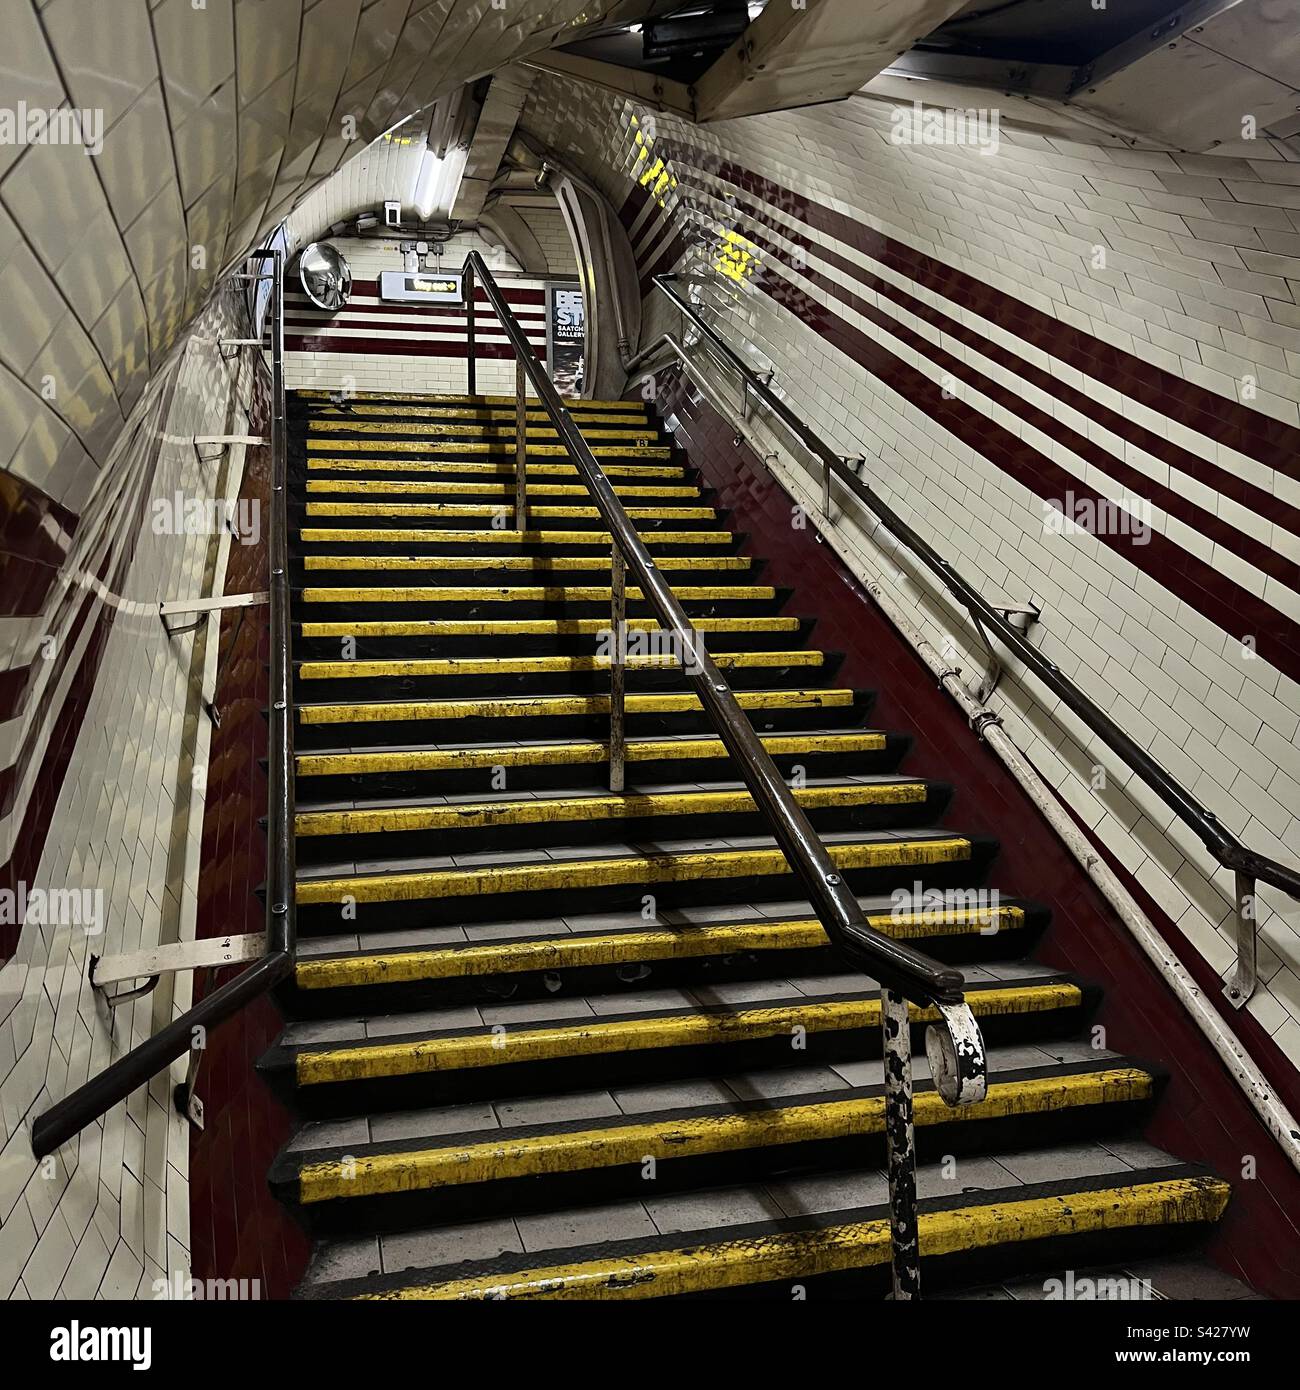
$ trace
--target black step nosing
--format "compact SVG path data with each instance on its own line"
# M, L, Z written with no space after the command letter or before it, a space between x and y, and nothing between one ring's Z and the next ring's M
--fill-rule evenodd
M487 1260L470 1260L448 1265L417 1268L328 1283L316 1283L300 1288L295 1296L303 1299L348 1298L361 1294L389 1292L420 1285L466 1280L489 1280L530 1271L595 1261L624 1262L665 1250L692 1249L778 1235L890 1220L888 1204L729 1226L529 1252L507 1252ZM958 1193L918 1200L919 1211L924 1214L1017 1201L1063 1198L1116 1188L1141 1187L1180 1180L1217 1179L1218 1175L1202 1165L1177 1163L1153 1168L1042 1183Z
M884 1083L866 1086L671 1108L654 1111L491 1128L322 1148L283 1150L276 1160L271 1179L281 1181L311 1164L401 1153L434 1151L484 1145L498 1146L540 1137L631 1129L647 1125L786 1110L815 1105L833 1105L880 1098L886 1093ZM1154 1087L1160 1084L1165 1075L1126 1056L1017 1068L989 1074L989 1085L1002 1085L1033 1080L1051 1080L1117 1070L1143 1072ZM914 1094L933 1093L933 1082L927 1078L914 1081ZM951 1107L954 1119L962 1119L957 1107ZM529 1097L531 1105L546 1098Z
M560 1029L578 1029L587 1026L708 1016L725 1016L743 1012L849 1003L879 1002L879 988L847 993L760 1000L742 1004L703 1004L690 1008L674 1007L665 1009L606 1014L592 1014L544 1020L529 1020L504 1026L513 1034ZM481 1024L474 1027L418 1031L375 1038L336 1039L322 1042L284 1043L277 1040L272 1050L292 1057L302 1053L375 1048L419 1042L442 1042L462 1038L491 1037L495 1026ZM967 983L966 994L1020 989L1055 984L1071 984L1083 991L1084 987L1068 972L1045 971L1042 976L1008 981L980 981Z

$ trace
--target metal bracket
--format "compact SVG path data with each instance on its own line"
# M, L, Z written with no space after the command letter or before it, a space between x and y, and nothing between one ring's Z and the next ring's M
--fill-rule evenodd
M197 435L191 437L190 441L194 449L196 458L201 465L218 462L226 448L239 443L246 446L265 446L269 442L264 436L240 435ZM203 453L203 446L217 446L215 453Z
M168 617L175 614L201 614L205 616L215 611L264 605L269 602L269 591L259 591L242 594L224 595L200 599L185 599L164 601L159 604L159 616L168 635L173 636L188 633L202 626L204 618L192 623L181 626L173 626L168 623Z
M239 350L245 347L255 347L262 348L264 344L262 339L218 339L217 344L219 352L223 360L230 360L238 354ZM228 352L227 348L233 348L234 352Z
M163 974L173 974L184 970L211 969L256 960L265 954L266 942L264 932L183 942L165 943L154 947L110 957L91 956L88 972L92 988L101 994L110 1009L152 992ZM144 982L136 987L109 993L108 985L139 979Z
M972 620L989 660L988 669L977 688L970 693L979 704L986 704L996 689L1003 673L1002 663L996 654L978 617L972 615ZM1018 629L1025 635L1041 618L1041 608L1034 604L991 605L1014 626L1017 618L1024 620Z
M1237 958L1233 975L1224 987L1223 993L1233 1008L1240 1009L1245 1006L1257 988L1258 904L1255 879L1239 870L1235 875L1235 930Z

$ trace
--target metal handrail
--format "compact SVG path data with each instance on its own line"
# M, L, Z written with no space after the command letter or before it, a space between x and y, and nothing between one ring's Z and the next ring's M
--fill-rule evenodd
M915 530L910 526L754 371L674 287L685 277L668 273L654 278L656 286L707 340L709 349L743 380L747 397L759 400L822 466L825 502L829 503L830 478L835 478L863 502L885 528L941 580L945 589L961 602L979 628L994 635L1190 828L1219 863L1237 875L1238 944L1242 956L1237 975L1225 991L1234 1005L1244 1004L1254 988L1253 894L1256 881L1266 883L1300 899L1300 871L1250 849L1222 825L1220 821L1038 649Z
M788 860L804 880L813 905L833 941L877 979L918 1002L958 1004L963 1000L963 974L871 929L853 895L704 646L683 607L645 545L546 372L533 355L532 348L478 252L470 252L464 264L467 282L470 270L481 283L540 400L595 503L627 567L630 580L638 585L664 630L683 639L682 647L694 655L686 674L700 698L703 709L735 761Z
M916 1202L909 1000L936 1009L939 1026L928 1029L926 1043L935 1087L947 1105L965 1105L982 1099L986 1090L986 1062L982 1036L965 994L963 974L873 930L833 859L769 755L629 517L546 372L480 254L469 252L462 269L470 349L467 365L470 395L477 394L474 354L475 282L480 281L517 360L517 429L523 430L522 377L527 376L611 536L611 603L615 653L611 659L610 740L611 790L622 790L622 767L617 751L625 737L622 714L622 661L618 654L625 627L625 582L630 576L653 611L662 630L675 639L685 675L791 867L801 881L834 950L880 982L882 1039L894 1297L916 1298L920 1287ZM516 513L516 528L525 529L526 516ZM517 451L518 467L524 467L525 451Z
M269 558L270 689L268 731L268 860L266 890L266 953L256 962L36 1117L30 1130L35 1157L47 1155L188 1052L194 1061L205 1045L207 1030L225 1021L291 974L296 952L293 749L287 521L287 425L284 377L283 251L261 250L248 253L247 261L272 262L271 344L272 368L271 479Z

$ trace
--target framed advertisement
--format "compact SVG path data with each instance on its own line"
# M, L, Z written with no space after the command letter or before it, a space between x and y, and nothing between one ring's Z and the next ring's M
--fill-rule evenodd
M549 283L546 290L547 361L548 374L563 396L578 396L582 394L585 378L585 358L586 336L585 307L581 288L575 283Z

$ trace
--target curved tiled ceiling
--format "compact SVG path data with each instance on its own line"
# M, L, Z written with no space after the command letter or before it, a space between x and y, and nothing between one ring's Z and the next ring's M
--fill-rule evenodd
M225 266L366 144L446 91L516 58L568 41L591 24L635 20L656 7L647 0L5 0L5 42L0 57L0 113L61 107L102 113L102 150L92 158L81 145L0 141L0 464L78 512L132 407Z

